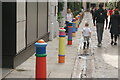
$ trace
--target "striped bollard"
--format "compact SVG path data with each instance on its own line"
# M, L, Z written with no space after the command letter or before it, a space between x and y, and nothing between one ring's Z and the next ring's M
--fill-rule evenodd
M64 28L60 28L59 31L59 52L58 59L58 63L65 63L65 35L66 37L65 33L65 29Z
M72 37L75 37L76 35L76 19L74 17L73 19L72 22L73 20L72 27Z
M72 24L71 21L68 25L68 45L72 45Z
M45 43L45 41L41 39L42 40L38 40L35 44L36 48L36 55L35 53L36 59L36 80L46 80L46 58L47 54L46 53L46 49L47 43Z
M76 31L78 31L78 24L79 20L78 22L78 17L76 15Z

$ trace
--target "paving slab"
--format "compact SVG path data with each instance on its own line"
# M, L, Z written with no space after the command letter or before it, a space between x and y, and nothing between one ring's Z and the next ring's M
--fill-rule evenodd
M58 57L59 41L59 37L57 37L53 40L48 42L47 51L48 56L47 57L47 78L51 79L55 78L54 79L60 80L57 78L66 79L73 80L77 80L81 78L118 78L118 46L111 46L110 43L110 37L109 30L105 30L104 32L103 43L102 47L100 48L97 47L96 27L94 26L93 25L92 21L92 17L90 13L86 12L84 18L76 35L76 37L73 37L73 44L72 46L68 46L67 43L67 37L66 35L65 50L66 50L65 57L65 63L61 64L62 63L58 63ZM36 59L35 54L32 56L22 64L15 69L8 75L7 75L5 80L7 80L7 78L29 78L29 80L33 80L35 77L35 63ZM90 54L88 56L84 56L80 57L80 54L84 53L83 48L82 50L83 43L83 39L81 33L81 31L84 26L85 21L88 21L92 30L92 36L90 42L90 48L88 51Z
M79 33L77 33L75 38L74 36L73 39L73 45L69 46L67 44L67 37L66 35L65 42L66 40L65 45L66 48L65 53L65 63L61 64L62 63L58 63L58 57L59 41L59 37L57 37L53 40L48 42L48 45L46 49L47 49L46 51L48 55L47 58L47 78L71 78L71 74L72 74L75 63L75 61L77 54L77 49L79 41L78 37L79 38L78 34L79 35ZM36 60L35 53L34 55L30 57L30 58L20 65L9 74L6 76L6 80L8 78L27 78L31 79L30 78L34 79L35 77L35 64Z
M111 46L110 43L110 35L109 30L104 30L103 38L102 47L98 48L97 45L97 39L96 28L97 27L93 26L92 19L92 17L90 13L86 13L83 20L82 25L81 23L81 28L84 27L84 21L88 21L90 27L92 31L92 35L90 41L90 52L92 55L92 57L87 56L84 58L79 58L81 59L77 58L76 61L76 66L74 68L74 72L72 76L74 78L98 78L102 79L107 78L113 78L113 80L116 78L118 78L118 46ZM80 43L79 46L80 44L80 49L78 51L79 53L77 54L81 55L82 54L83 56L81 57L85 57L84 56L84 51L82 47L83 45L83 41L81 37ZM79 66L79 61L82 64L81 66L80 64ZM82 66L82 65L86 65L84 66L86 67ZM87 67L86 68L86 69L83 68ZM80 32L81 34L81 31ZM87 75L84 75L85 74Z

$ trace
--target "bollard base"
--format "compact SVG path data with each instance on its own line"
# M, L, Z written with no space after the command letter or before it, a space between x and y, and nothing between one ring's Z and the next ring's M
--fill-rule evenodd
M59 58L58 63L65 63L65 56L58 56Z
M72 40L68 40L68 45L72 45Z
M76 32L72 33L72 37L76 37L76 33L74 33Z
M36 80L46 80L46 57L36 57Z

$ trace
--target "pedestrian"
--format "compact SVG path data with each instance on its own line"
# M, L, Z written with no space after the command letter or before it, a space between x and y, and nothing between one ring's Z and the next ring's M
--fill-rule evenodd
M83 13L84 11L84 7L82 5L81 10Z
M112 7L108 12L109 16L112 16L114 11L113 12Z
M108 29L110 29L111 37L111 45L117 45L117 39L120 33L120 18L119 11L117 9L112 16L111 15L109 25Z
M84 44L83 49L87 48L85 47L89 48L89 39L91 36L91 28L90 30L89 25L86 21L85 26L82 31L82 33L84 40Z
M70 22L72 22L73 14L71 11L71 9L67 9L66 20L66 24L65 22L66 26L65 27L66 31L64 32L68 33L68 28L67 24Z
M103 4L99 4L99 8L100 9L96 10L93 20L94 26L96 26L97 35L98 41L98 47L101 47L102 43L103 34L104 28L104 23L106 19L106 27L108 23L108 21L107 16L108 18L107 13L103 8Z
M105 6L104 9L106 12L107 14L108 12L108 11Z
M73 14L71 11L71 9L67 9L66 20L66 21L71 22L72 22Z
M116 7L112 10L114 11L118 10L118 7Z
M119 38L120 36L120 21L119 23ZM119 21L120 19L120 10L119 12Z
M93 18L94 8L93 6L90 12L92 14L92 18Z
M92 20L93 19L96 11L97 11L97 7L93 8L95 7L93 7L90 12L91 12L92 16Z

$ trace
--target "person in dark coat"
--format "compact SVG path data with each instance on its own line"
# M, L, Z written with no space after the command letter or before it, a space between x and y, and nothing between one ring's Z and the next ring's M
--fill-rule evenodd
M119 33L119 38L120 36L120 10L119 13L119 29L118 27L119 31L118 29Z
M120 30L119 32L120 27L119 29L120 22L120 18L119 20L120 16L118 10L116 10L112 16L111 15L109 25L108 29L110 29L111 37L111 45L114 45L112 44L117 45L117 39L119 35Z
M92 20L94 17L95 13L97 10L97 8L95 7L93 7L90 12L92 15Z
M95 25L96 27L97 34L98 42L98 47L101 47L102 46L102 42L104 29L104 24L106 20L106 27L108 23L108 18L107 13L103 8L103 4L99 4L99 9L95 11L93 18L94 27Z

